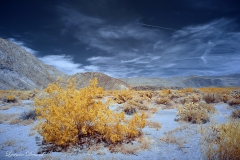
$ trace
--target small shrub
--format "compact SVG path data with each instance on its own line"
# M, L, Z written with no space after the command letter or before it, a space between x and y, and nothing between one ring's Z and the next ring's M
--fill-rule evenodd
M225 103L226 103L231 100L231 96L229 95L228 95L225 94L221 96L221 100Z
M209 119L209 117L207 109L201 107L199 104L195 103L196 104L192 103L188 103L186 104L182 107L178 107L177 117L179 117L179 118L175 120L181 120L193 123L201 124L202 123L206 123Z
M131 100L133 98L132 91L133 90L117 90L119 91L114 91L114 100L119 104L125 103L127 100Z
M170 101L168 98L164 97L165 98L156 99L155 102L157 104L163 104L167 105Z
M124 105L123 110L126 114L131 115L135 113L136 113L136 107L131 105Z
M232 117L235 118L240 118L240 109L236 110L235 109L232 113Z
M37 119L37 115L35 110L32 110L25 112L21 115L21 119L23 120L27 120L31 119L32 120L36 120Z
M171 95L171 90L167 89L164 89L159 91L159 95L162 97L165 97L169 95L170 93Z
M240 158L240 125L239 121L234 120L236 121L230 121L229 123L217 125L216 124L210 125L206 128L202 129L201 133L202 135L201 149L204 154L205 154L207 160L208 159L214 159L225 160L229 159L234 160L239 160Z
M228 104L232 106L235 105L239 105L240 103L240 99L233 99L229 101L228 100Z
M200 101L199 106L201 109L205 109L208 113L213 113L217 110L216 109L212 104L209 104L201 102Z
M162 126L159 122L147 121L146 126L148 126L150 128L155 128L157 130L161 129Z
M12 103L10 102L15 103L17 101L14 95L12 94L7 96L5 101L8 103Z
M198 95L194 94L190 97L190 101L194 103L198 102L199 100L200 102L201 97Z
M203 98L204 99L206 103L213 103L215 100L214 94L208 93L204 95Z
M145 105L132 100L131 100L127 101L127 102L125 107L128 108L132 108L142 110L148 110L149 108L149 107Z

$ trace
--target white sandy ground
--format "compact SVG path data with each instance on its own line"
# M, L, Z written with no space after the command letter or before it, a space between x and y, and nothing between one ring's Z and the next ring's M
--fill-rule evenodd
M158 131L153 128L145 127L143 130L145 137L149 137L151 145L150 149L136 152L136 154L128 155L120 153L111 153L107 149L102 149L102 151L95 151L91 153L84 150L80 151L77 153L65 153L53 152L49 154L37 154L38 149L41 147L36 144L41 141L41 136L37 133L31 136L32 135L28 135L33 132L31 129L34 124L25 126L18 124L14 125L6 124L7 123L0 124L0 160L6 160L10 159L21 160L37 160L51 156L52 158L67 159L95 159L106 160L110 159L125 160L143 160L147 159L154 160L165 159L169 160L180 159L187 160L193 159L197 160L199 159L203 159L200 149L200 143L201 135L199 129L202 126L208 125L209 123L203 125L191 124L183 122L179 122L175 121L177 109L171 109L163 110L159 109L157 113L153 114L148 120L162 123L162 128ZM212 115L211 119L213 119L220 123L227 122L229 119L232 111L227 104L219 103L215 105L217 112ZM30 109L22 106L14 106L7 110L0 110L0 114L8 114L17 113L18 116L25 111ZM163 138L167 136L177 137L176 138L180 145L173 143L167 143L163 141L159 140L159 138ZM180 130L171 134L164 133L185 125L186 129ZM30 105L31 101L23 101L24 106ZM111 109L117 108L117 105L113 105ZM0 103L0 108L4 105Z

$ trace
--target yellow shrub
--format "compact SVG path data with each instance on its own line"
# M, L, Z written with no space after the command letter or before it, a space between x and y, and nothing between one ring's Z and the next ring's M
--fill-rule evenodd
M116 102L120 104L123 103L124 103L128 100L132 99L133 95L133 91L131 89L129 90L120 90L114 91L114 97Z
M224 160L228 159L235 160L239 160L240 158L240 122L238 121L232 121L230 122L225 124L217 125L211 125L206 128L202 129L202 136L203 134L201 148L207 159L215 159Z
M7 96L7 101L14 101L15 100L15 96L11 94L12 95Z
M237 88L233 87L220 88L219 86L219 88L213 87L209 87L207 88L199 88L199 90L205 93L209 93L224 94L228 94L229 95L230 94L232 90L236 89Z
M178 116L180 117L179 120L187 121L188 122L200 124L201 123L206 123L209 119L208 111L207 108L204 108L204 105L196 103L187 103L182 107L178 107L177 117ZM210 106L205 106L208 107Z
M179 90L179 93L189 93L187 92L192 93L194 92L193 88L187 88Z
M38 118L44 120L39 126L39 131L43 138L46 142L50 142L56 145L62 146L66 146L74 144L80 144L84 143L84 138L87 137L94 139L95 138L100 139L106 142L113 143L124 141L126 139L133 138L139 135L141 129L145 126L146 120L144 113L142 115L134 114L132 118L127 125L125 122L125 117L124 113L117 113L112 111L108 109L108 103L103 103L99 101L94 100L94 98L102 94L103 90L101 87L97 87L97 78L91 80L89 86L82 89L76 90L75 87L75 79L69 80L65 90L60 84L60 80L57 82L49 85L44 91L48 93L48 97L43 97L39 99L35 99L36 111Z
M167 89L164 89L159 91L159 95L162 97L165 97L169 95L170 93L171 95L171 91Z
M158 104L165 104L166 105L170 103L170 101L167 97L163 97L165 98L155 99L155 103Z

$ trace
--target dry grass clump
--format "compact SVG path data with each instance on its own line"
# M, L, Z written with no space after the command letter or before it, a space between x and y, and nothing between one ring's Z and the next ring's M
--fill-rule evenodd
M128 105L135 106L137 109L142 110L148 110L149 108L149 107L141 103L135 102L137 101L130 100L128 101L127 102Z
M139 142L140 144L140 145L139 149L146 150L150 148L152 141L152 139L144 137L142 134L140 137L136 138L136 142Z
M240 103L240 99L230 99L232 100L228 101L228 104L232 106L235 105L239 105Z
M126 105L123 106L123 110L126 114L131 115L135 113L136 113L136 106L126 104Z
M159 122L147 121L146 126L148 126L150 128L156 128L154 129L159 130L162 126Z
M240 118L240 109L236 109L238 110L234 110L232 113L232 117L235 118Z
M146 150L150 148L151 146L152 140L149 138L147 138L142 135L138 137L134 140L138 143L137 144L135 143L136 144L131 143L125 144L117 144L113 146L110 146L109 149L111 152L115 153L119 152L125 154L136 154L136 152L142 150Z
M166 97L162 98L159 98L155 99L155 103L158 104L162 104L166 105L170 103L170 99Z
M137 92L140 98L141 97L144 99L149 101L149 99L150 101L153 96L153 92L151 91L139 91Z
M178 127L176 128L167 132L164 132L165 135L177 133L175 132L182 132L184 130L188 128L188 126L186 125L182 125L184 126Z
M133 97L133 90L129 89L131 90L122 90L114 91L114 100L119 104L121 104L127 102L127 101L132 99Z
M25 125L23 126L29 125L34 123L34 120L30 119L24 120L17 118L11 120L10 119L9 124L16 124Z
M154 113L158 112L158 109L156 108L150 108L149 110L145 111L146 118L150 118Z
M179 147L180 148L184 147L182 146L187 142L182 138L178 138L172 134L168 134L165 136L158 139L166 143L173 144L177 144Z
M213 113L217 110L216 109L213 105L214 104L209 104L201 102L199 103L198 103L200 108L203 109L204 109L209 113Z
M161 97L165 97L172 93L171 90L167 89L164 89L159 91L159 96Z
M16 142L15 140L8 140L3 143L3 144L7 146L13 146L17 143Z
M131 115L134 113L136 113L137 110L148 110L149 108L149 107L145 105L132 100L130 100L126 102L123 107L123 110L126 114Z
M229 122L229 123L217 125L216 124L212 124L207 127L202 129L201 132L202 136L201 145L201 149L204 154L205 154L207 160L208 159L214 159L225 160L229 159L234 160L239 160L240 158L240 122L236 120L233 120Z
M0 124L5 123L7 123L12 120L16 117L16 114L0 114Z
M134 145L130 144L117 144L119 145L110 146L109 148L110 152L114 153L118 153L119 152L125 154L137 154L135 153L139 150L139 146Z
M37 120L37 115L35 110L31 110L27 111L23 113L22 114L20 118L23 120L29 120L29 119L33 120Z
M180 118L175 119L178 120L182 120L188 122L200 124L202 123L206 123L209 119L209 117L208 110L201 105L197 103L188 103L181 107L178 107L178 111L176 116Z
M221 97L218 95L214 93L206 93L203 97L203 101L204 99L206 103L214 103L221 102Z

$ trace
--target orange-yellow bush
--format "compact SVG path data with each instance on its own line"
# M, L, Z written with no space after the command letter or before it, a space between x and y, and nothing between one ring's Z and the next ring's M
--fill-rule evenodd
M130 90L122 90L114 91L114 97L116 102L120 104L123 103L124 103L128 100L132 99L133 95L132 91L133 92L130 88Z
M217 125L214 124L209 126L206 128L202 129L201 133L203 134L201 148L202 151L205 155L207 159L214 159L225 160L229 159L234 160L239 160L240 158L240 122L236 120L234 121L230 121L229 123Z
M10 101L14 101L15 100L15 96L11 94L12 95L7 96L7 100Z
M82 89L76 90L75 87L75 79L69 80L65 90L60 84L60 80L57 82L49 85L45 90L48 94L48 96L44 98L39 99L35 99L36 111L39 119L45 120L39 124L39 131L43 138L46 142L50 142L56 145L62 146L66 146L74 144L82 143L82 139L87 136L91 138L97 137L99 139L112 143L124 141L126 139L133 138L139 135L141 129L145 126L146 122L146 118L143 112L142 115L134 114L132 118L128 122L130 123L125 124L125 117L124 113L117 113L112 111L108 109L108 103L102 103L101 101L97 101L92 98L96 97L104 91L101 87L97 87L97 78L91 80L89 86Z
M232 90L236 89L238 88L232 87L221 88L219 87L220 88L210 87L206 88L208 87L204 88L199 88L199 90L205 93L209 93L224 94L228 94L229 95L230 94Z

